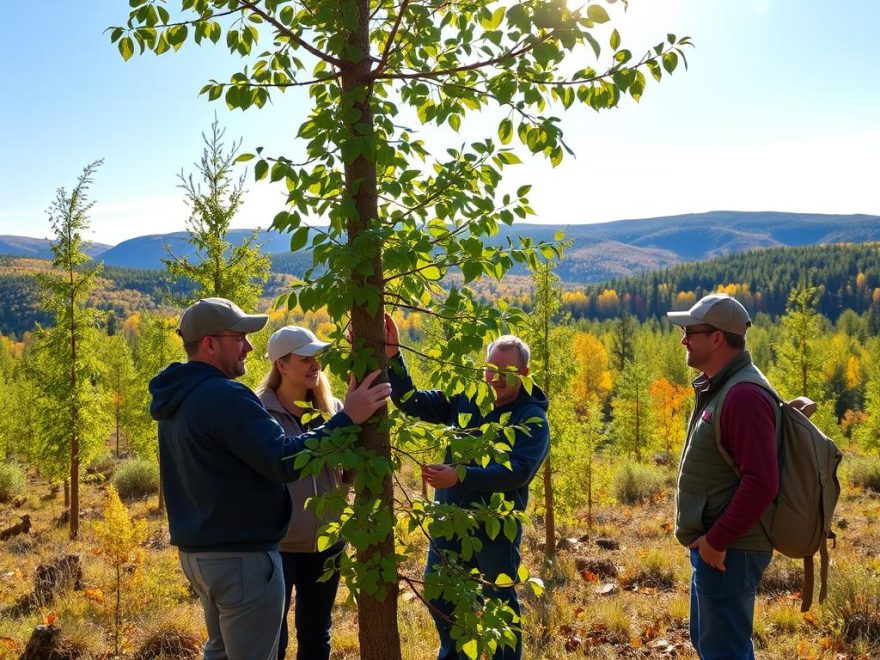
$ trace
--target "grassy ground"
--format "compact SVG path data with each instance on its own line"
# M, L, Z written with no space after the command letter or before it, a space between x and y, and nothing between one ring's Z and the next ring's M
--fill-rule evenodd
M544 533L538 521L527 529L523 543L524 559L533 574L545 576L548 591L541 599L524 593L526 658L599 658L694 657L687 638L689 564L686 552L673 540L671 524L673 504L667 491L647 505L603 507L596 511L592 530L583 523L563 532L567 540L552 564L545 563L540 543ZM100 518L105 487L100 481L83 484L81 540L69 542L66 527L57 523L64 510L63 494L31 476L25 494L12 503L0 504L0 529L5 529L26 513L32 517L32 531L0 543L0 658L18 658L35 626L52 619L84 657L112 657L115 649L114 625L116 572L100 551L92 526ZM831 589L828 601L805 616L799 612L800 563L777 556L768 571L756 611L755 638L759 658L880 658L880 535L876 532L880 509L880 495L846 485L837 516L838 543L832 552ZM147 522L147 537L138 560L122 571L122 651L133 656L149 642L155 658L158 640L165 640L167 657L194 657L194 653L172 654L170 644L193 648L205 635L200 609L178 567L175 550L167 544L166 522L154 496L128 503L132 517ZM70 553L81 556L84 589L66 593L25 613L15 606L32 591L36 566ZM422 660L432 657L436 640L429 616L418 599L404 589L401 599L400 623L405 659ZM343 587L336 605L333 636L334 658L358 658L356 612ZM620 548L608 551L595 543L601 537L617 540ZM420 573L422 553L404 568L412 575Z

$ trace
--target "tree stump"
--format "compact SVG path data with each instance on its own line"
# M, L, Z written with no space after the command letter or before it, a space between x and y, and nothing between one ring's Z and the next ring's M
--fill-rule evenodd
M29 515L26 514L21 516L20 522L4 530L0 531L0 541L4 541L19 534L26 533L31 529L31 520Z
M71 554L63 556L55 561L39 565L36 570L34 580L34 595L38 602L46 604L52 602L58 593L71 589L77 590L82 589L82 581L83 575L79 556Z
M64 647L61 640L61 628L54 625L38 625L33 632L19 660L71 660L71 655Z

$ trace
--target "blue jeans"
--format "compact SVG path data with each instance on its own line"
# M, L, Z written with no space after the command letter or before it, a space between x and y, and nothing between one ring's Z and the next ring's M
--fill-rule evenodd
M692 643L702 660L754 660L752 636L756 591L762 577L772 558L772 551L752 551L728 549L724 563L726 570L722 572L709 566L700 558L697 550L691 550L692 576L690 610L690 635Z
M331 622L331 614L341 576L337 570L327 582L317 581L324 572L325 561L339 554L344 546L340 544L322 552L306 553L281 552L285 589L284 612L278 650L278 660L284 660L288 643L287 615L291 605L293 588L296 587L295 619L297 646L297 660L326 660L330 658Z
M484 540L482 550L472 556L471 561L458 560L467 568L477 568L488 581L494 581L501 572L516 580L521 558L519 548L522 534L521 528L513 543L506 539L491 541ZM447 619L452 616L453 606L445 600L432 601L430 611L439 635L440 645L437 658L441 660L464 660L468 657L463 653L456 653L455 642L451 636L451 626ZM442 562L438 550L448 550L459 551L458 542L441 539L432 539L427 558L425 571L426 575L434 572L434 566ZM512 587L506 588L484 588L483 593L490 598L497 598L506 602L520 618L521 612L517 591ZM522 656L522 645L521 632L517 629L516 634L517 643L515 648L506 647L497 651L492 660L519 660ZM521 621L516 624L517 628L521 627Z
M181 567L202 604L208 637L203 649L203 660L276 660L283 603L283 579L278 551L222 552L191 553L179 551Z

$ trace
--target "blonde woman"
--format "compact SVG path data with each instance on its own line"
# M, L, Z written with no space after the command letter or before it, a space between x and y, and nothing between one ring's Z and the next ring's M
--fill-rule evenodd
M287 616L289 611L294 587L296 591L295 618L298 660L321 660L330 658L331 613L339 582L338 570L328 581L319 582L318 578L323 574L325 561L343 551L343 542L322 552L317 549L318 530L329 520L319 519L312 504L305 508L306 500L338 487L343 483L342 470L325 467L318 476L306 476L288 485L292 503L292 514L287 534L280 544L285 588L285 605L277 657L284 659L288 642ZM343 407L340 401L333 397L328 380L317 357L330 344L320 341L310 330L291 324L278 330L269 338L267 354L273 365L257 389L257 393L267 410L283 427L287 435L298 435L322 420L304 423L301 418L310 409L302 409L296 402L308 402L312 408L332 415Z

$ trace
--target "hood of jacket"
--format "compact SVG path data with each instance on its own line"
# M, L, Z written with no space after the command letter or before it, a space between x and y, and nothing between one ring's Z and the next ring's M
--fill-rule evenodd
M184 400L191 394L193 390L205 381L214 378L227 378L220 370L209 364L197 361L183 363L174 363L170 365L151 380L149 384L149 391L152 397L150 409L151 416L158 421L171 418L176 412Z

